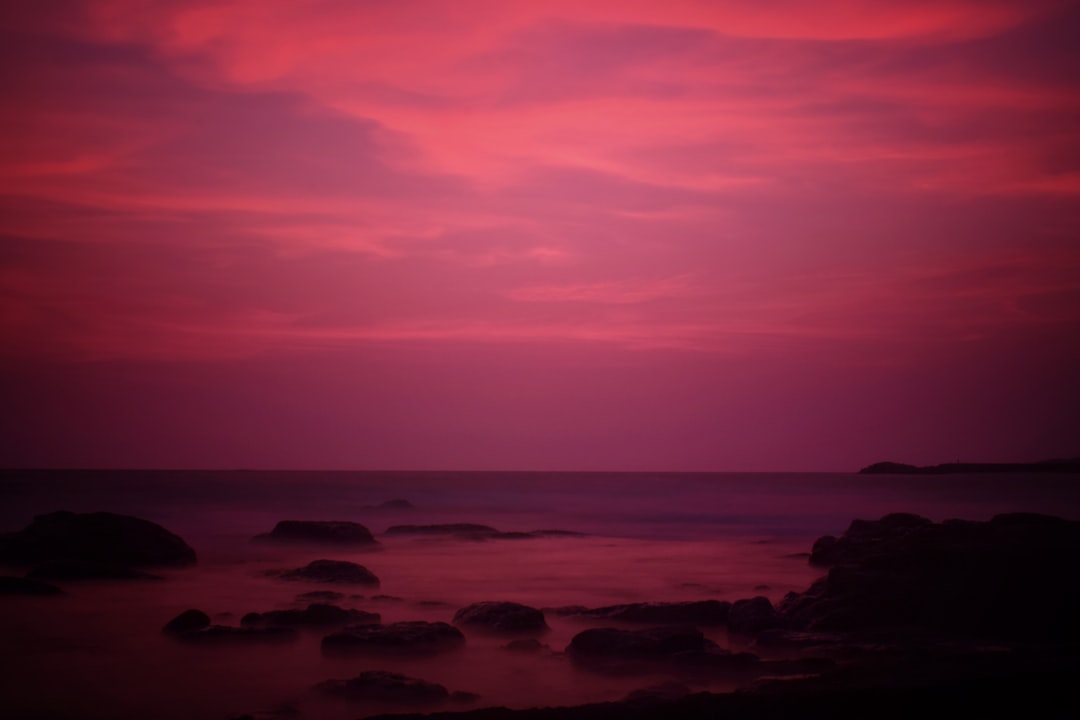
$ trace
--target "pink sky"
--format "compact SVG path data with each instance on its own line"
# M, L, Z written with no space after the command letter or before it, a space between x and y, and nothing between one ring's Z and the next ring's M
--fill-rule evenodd
M1058 0L818 0L546 0L310 0L99 0L13 4L0 12L3 98L0 108L0 391L6 397L0 465L26 466L444 469L845 470L885 458L925 464L954 460L1021 461L1080 452L1080 10Z

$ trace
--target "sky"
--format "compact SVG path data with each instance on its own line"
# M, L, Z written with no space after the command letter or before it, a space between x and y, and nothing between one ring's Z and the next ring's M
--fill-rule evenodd
M1054 0L545 0L155 0L7 2L0 12L0 372L0 466L19 467L747 471L846 471L874 462L1025 461L1080 454L1080 3Z

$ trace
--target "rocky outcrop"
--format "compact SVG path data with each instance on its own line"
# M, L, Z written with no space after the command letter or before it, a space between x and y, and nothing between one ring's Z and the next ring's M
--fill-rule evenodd
M377 545L377 541L366 527L356 522L344 521L310 521L287 520L278 522L271 532L255 536L254 541L356 547L360 547Z
M198 631L210 626L211 622L209 615L202 611L197 609L190 609L181 613L166 624L162 629L163 634L178 635Z
M247 613L241 620L241 625L252 627L262 626L311 627L326 627L378 623L381 618L380 614L353 609L345 609L331 604L313 603L302 609L275 610L262 613Z
M454 615L453 624L491 634L510 635L534 635L549 631L543 612L535 608L512 602L479 602L460 609Z
M437 654L458 649L464 644L465 639L461 631L449 624L441 622L408 621L384 625L352 626L324 637L321 644L322 652L327 655L341 655L356 654L418 656Z
M612 628L592 628L576 634L566 649L567 655L577 664L592 670L618 674L640 672L652 669L658 664L670 662L675 656L686 653L698 653L720 649L695 628L690 626L664 626L637 630L628 630Z
M627 622L659 625L664 624L687 624L701 626L717 626L726 624L731 605L728 601L706 600L704 601L637 603L615 605L596 608L587 608L579 606L567 606L549 610L556 615L609 619Z
M80 513L61 511L37 516L24 530L4 536L0 544L0 562L21 565L36 565L50 563L81 563L118 568L164 566L186 566L196 563L196 552L181 538L155 523L139 518L106 512Z
M1042 515L1017 513L996 516L987 523L951 520L939 523L907 514L888 515L877 521L856 520L841 537L818 540L811 561L829 568L827 576L803 593L790 593L779 606L786 623L794 630L861 632L894 628L914 628L939 635L1034 641L1080 642L1080 618L1074 609L1080 604L1080 575L1075 569L1080 546L1080 523Z
M378 587L380 582L377 576L365 567L354 562L335 560L321 559L312 562L304 567L290 570L278 571L272 571L272 575L286 580L341 584L353 584Z
M328 680L315 686L315 690L324 695L343 698L348 700L378 703L389 703L419 706L440 704L448 700L450 695L447 689L442 685L397 673L377 670L363 672L352 678L345 680Z
M753 636L764 630L780 627L784 620L768 598L760 596L749 599L741 599L732 604L730 610L727 621L730 632L736 635L747 636Z

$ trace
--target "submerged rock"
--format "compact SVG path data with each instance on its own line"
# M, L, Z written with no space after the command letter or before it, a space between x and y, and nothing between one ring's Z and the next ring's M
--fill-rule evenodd
M724 625L727 621L731 603L726 601L707 600L703 601L640 603L623 604L590 609L579 606L569 606L553 609L554 614L594 618L603 618L635 623L664 624L689 624L703 626Z
M478 602L465 607L456 612L453 619L454 624L484 631L489 633L509 635L538 634L549 630L543 612L535 608L512 602Z
M38 596L59 595L64 593L61 589L51 584L37 579L22 577L0 576L0 595L17 595Z
M211 620L209 616L203 611L196 609L190 609L181 613L170 621L162 628L162 632L167 634L176 635L199 631L210 626Z
M361 701L416 705L432 705L447 701L451 693L442 685L397 673L377 670L363 672L353 678L345 680L328 680L315 686L315 690L325 695L340 697L354 701Z
M380 583L378 577L365 567L354 562L335 560L321 559L312 562L302 568L274 572L276 576L287 580L306 581L326 583L357 584L378 587Z
M728 628L734 634L746 636L753 636L764 630L780 627L783 623L783 619L770 600L762 595L749 599L741 599L732 604L728 617Z
M61 511L35 517L31 524L19 532L9 534L0 541L0 562L25 565L61 562L85 563L117 567L184 566L196 563L196 552L181 538L155 523L135 517L105 512L83 513Z
M286 520L278 522L271 532L255 536L254 540L264 542L296 543L341 546L371 546L379 543L367 528L359 523L348 521L308 521Z
M264 625L320 627L353 624L378 623L381 618L380 614L352 609L345 609L334 605L319 603L313 603L302 609L275 610L262 613L249 613L241 619L241 626L260 626Z
M441 622L407 621L384 625L369 625L349 627L341 631L324 637L321 644L322 652L327 655L348 654L381 654L415 656L436 654L460 648L466 641L461 631L451 625Z

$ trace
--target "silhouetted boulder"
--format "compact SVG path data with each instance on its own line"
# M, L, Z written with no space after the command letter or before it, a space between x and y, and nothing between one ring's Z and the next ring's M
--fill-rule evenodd
M200 631L210 626L211 620L209 616L203 611L196 609L190 609L181 613L170 621L162 628L162 632L172 635L177 635Z
M278 577L288 580L328 583L355 584L378 587L380 583L378 578L370 570L359 564L347 561L320 559L310 563L305 567L291 570L279 571L272 573Z
M271 532L255 536L255 541L344 546L367 546L376 545L377 541L366 527L356 522L344 521L307 521L288 520L278 522Z
M763 596L759 596L749 599L741 599L732 604L727 620L729 630L733 633L738 635L751 636L767 629L778 627L782 624L782 618L769 599Z
M444 686L401 674L378 670L364 671L353 678L345 680L328 680L315 686L315 690L325 695L339 697L354 701L416 705L432 705L442 703L449 699L450 694Z
M0 562L22 565L31 565L58 562L75 562L117 567L180 566L196 563L196 552L178 536L152 522L134 517L106 512L82 513L61 511L35 517L31 524L19 532L8 534L0 544Z
M136 569L120 566L81 561L54 561L36 567L28 573L26 577L50 580L64 580L68 581L89 580L162 580L160 576Z
M37 579L22 577L0 576L0 595L17 595L38 596L59 595L64 593L61 589L49 583Z
M369 625L349 627L324 637L321 644L322 652L327 655L350 654L400 655L409 656L436 654L460 648L466 641L461 631L451 625L441 622L408 621L384 625Z
M275 610L262 613L248 613L241 620L241 626L256 626L267 625L316 627L339 626L354 624L378 623L381 619L380 614L352 609L345 609L331 604L313 603L302 609Z
M551 609L556 615L611 619L626 622L656 624L687 624L703 626L722 625L726 623L731 605L728 601L707 600L703 601L642 603L621 604L590 609L582 606L568 606Z
M653 664L670 662L675 655L688 652L700 652L718 647L698 630L690 626L665 626L636 630L627 630L611 628L597 628L589 629L575 635L565 650L574 662L589 669L617 673L636 672L649 669Z
M456 611L453 620L454 624L495 634L514 635L543 633L549 629L546 623L543 612L535 608L512 602L478 602Z

